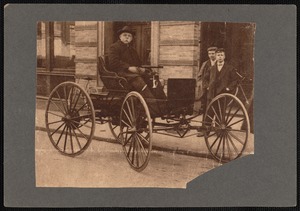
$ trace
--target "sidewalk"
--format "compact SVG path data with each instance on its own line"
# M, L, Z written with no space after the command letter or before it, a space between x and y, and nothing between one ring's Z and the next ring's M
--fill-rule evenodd
M154 133L153 136L153 147L152 145L153 150L163 151L168 152L181 154L186 155L202 157L206 157L210 158L211 157L206 145L204 137L198 137L194 135L195 131L191 131L183 138L178 137L174 137L171 135L177 135L177 133L167 133L171 136L160 134ZM105 141L118 144L115 140L109 128L108 124L101 124L103 125L96 124L93 140L101 141ZM36 129L39 130L46 131L45 124L45 114L46 100L37 99L36 110ZM254 154L254 135L250 133L249 136L247 145L242 155Z

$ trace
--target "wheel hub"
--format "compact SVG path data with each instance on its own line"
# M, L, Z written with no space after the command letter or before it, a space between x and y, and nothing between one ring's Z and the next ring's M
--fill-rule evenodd
M66 125L67 123L70 127L74 128L77 128L80 124L80 120L81 120L79 116L79 113L77 112L71 112L73 113L69 113L65 115L66 116L61 119L66 122Z
M220 127L221 130L225 130L226 128L226 126L223 122Z

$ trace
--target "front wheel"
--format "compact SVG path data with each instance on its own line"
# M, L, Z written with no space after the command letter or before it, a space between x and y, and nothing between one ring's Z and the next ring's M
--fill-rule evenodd
M135 92L129 92L125 98L121 108L120 121L120 134L119 136L122 143L123 150L127 160L129 164L133 169L137 171L141 171L146 168L148 164L152 147L152 122L149 110L147 105L143 97L139 93Z
M95 129L95 114L92 102L86 91L77 84L70 82L63 82L54 88L49 97L46 108L45 119L46 129L50 140L54 147L60 152L65 155L72 156L78 155L84 151L90 145Z
M205 133L205 141L209 151L213 157L215 159L220 162L225 163L230 161L236 159L241 156L246 146L248 138L250 131L250 126L248 114L242 102L235 96L231 94L224 93L217 96L210 102L207 108L206 112L204 116L204 123L207 129Z

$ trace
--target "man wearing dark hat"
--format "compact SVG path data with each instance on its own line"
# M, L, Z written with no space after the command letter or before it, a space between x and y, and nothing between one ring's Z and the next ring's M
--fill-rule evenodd
M201 110L204 111L206 110L207 100L207 95L209 82L210 76L210 71L211 67L215 64L216 60L216 55L215 55L217 48L218 47L209 47L207 50L207 51L209 59L210 60L204 61L200 69L198 74L197 79L202 81L201 92L202 90L201 103Z
M233 92L236 86L238 77L236 73L237 71L236 69L225 61L225 50L222 48L220 48L216 50L216 63L215 65L211 67L209 84L208 87L208 93L207 97L209 102L216 96L220 94L225 92L229 93Z
M160 82L155 90L152 91L147 84L147 82L150 86L149 76L145 72L145 68L141 68L142 63L137 52L131 45L133 39L134 33L128 26L124 26L122 29L117 32L118 36L119 36L119 40L113 44L109 49L108 56L108 62L109 70L117 73L118 75L126 78L128 82L133 88L133 90L139 92L145 98L167 99Z

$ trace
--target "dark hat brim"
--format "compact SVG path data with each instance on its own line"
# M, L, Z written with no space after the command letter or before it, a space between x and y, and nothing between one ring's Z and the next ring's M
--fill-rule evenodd
M117 35L119 36L121 34L125 32L128 33L132 34L134 37L135 33L133 30L130 30L132 29L127 26L126 26L121 29L117 31Z
M207 48L207 51L216 51L217 49L217 47L211 47Z

